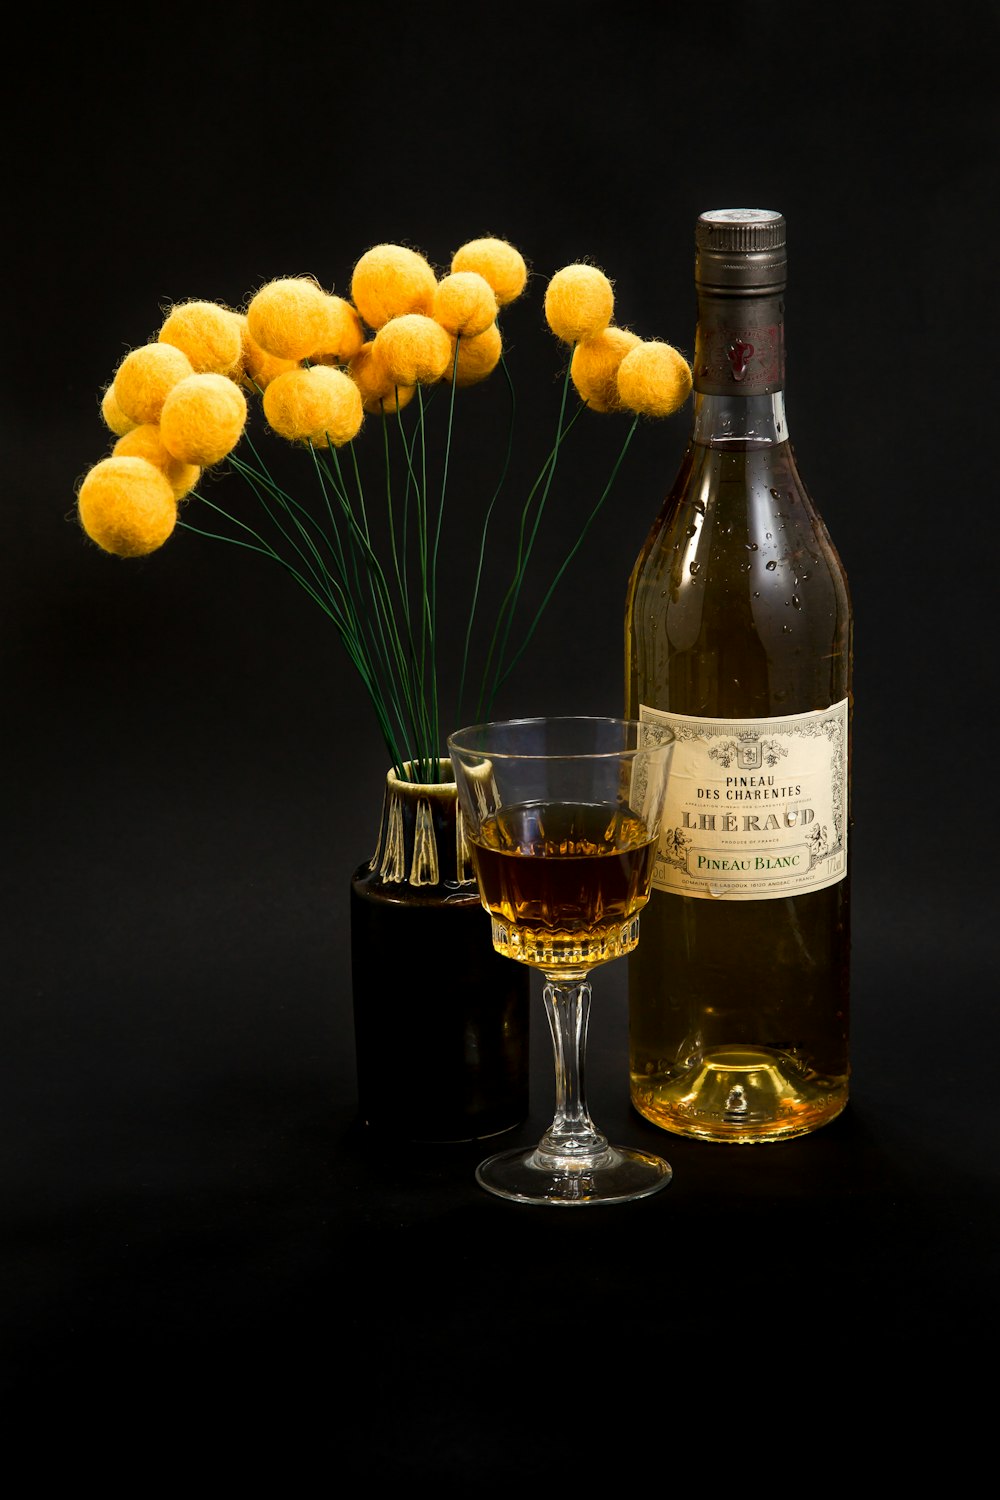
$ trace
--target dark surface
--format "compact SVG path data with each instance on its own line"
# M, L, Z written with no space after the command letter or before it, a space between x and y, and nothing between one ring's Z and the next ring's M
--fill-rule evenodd
M287 20L252 5L215 33L201 10L174 7L164 28L120 15L28 29L5 101L9 230L2 632L5 779L2 1103L3 1366L8 1405L78 1417L117 1454L122 1430L169 1429L174 1454L199 1429L250 1469L258 1451L323 1454L330 1477L494 1481L642 1452L689 1459L699 1415L723 1446L767 1410L773 1442L805 1421L837 1448L852 1400L871 1422L887 1392L930 1406L943 1378L952 1392L997 1334L996 890L992 851L995 546L997 7L841 4L828 20L791 5L749 0L715 9L544 4L495 14L491 31L448 7L302 8ZM386 761L369 708L329 627L277 568L186 534L142 563L118 563L85 544L73 521L75 484L108 445L96 403L123 352L155 333L163 303L195 296L237 302L270 276L311 272L342 292L358 254L381 239L414 243L440 265L464 239L495 232L522 248L537 278L511 321L523 427L552 422L562 356L540 320L544 279L566 262L591 258L615 280L620 322L691 351L693 222L703 208L778 207L789 219L788 410L801 470L843 556L856 604L853 1097L847 1113L813 1138L762 1148L711 1147L662 1136L628 1109L623 966L598 973L589 1059L590 1104L608 1134L667 1154L676 1179L654 1200L605 1210L541 1211L496 1202L474 1185L475 1148L407 1150L403 1096L398 1147L373 1146L356 1131L348 937L350 874L374 843ZM687 414L640 429L617 487L498 710L619 712L624 585L686 440ZM561 470L537 577L549 575L593 490L595 462L583 445ZM551 1117L551 1057L537 1006L529 1141ZM455 494L475 489L475 445L456 454ZM907 1440L946 1441L933 1424Z

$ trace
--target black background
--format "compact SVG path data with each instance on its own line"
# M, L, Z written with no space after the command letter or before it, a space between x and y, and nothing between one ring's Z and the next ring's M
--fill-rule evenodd
M996 5L581 4L463 10L451 5L185 7L139 18L105 8L52 25L32 18L7 64L2 638L5 782L2 1178L7 1390L34 1409L173 1436L211 1432L220 1461L284 1453L324 1455L326 1476L488 1481L641 1453L653 1479L687 1456L699 1413L723 1443L771 1403L839 1432L845 1395L893 1382L934 1401L942 1352L958 1384L968 1355L996 1333L997 1131L995 1107L994 626L998 14ZM692 352L694 219L704 208L778 207L789 219L788 408L800 468L845 561L855 602L854 1083L849 1111L814 1138L738 1153L661 1136L628 1109L624 977L615 964L597 976L588 1079L594 1117L610 1133L668 1154L676 1180L649 1202L561 1216L499 1203L474 1186L475 1149L409 1149L379 1150L356 1134L347 927L349 874L373 845L387 759L365 696L326 620L274 565L180 531L152 558L123 564L86 543L73 518L76 484L110 445L97 402L125 350L154 337L167 304L195 296L238 304L271 276L309 273L344 295L357 256L381 240L414 244L440 269L465 239L496 233L519 246L534 274L506 326L519 403L518 485L537 472L555 417L564 353L542 323L544 281L564 263L593 260L615 281L617 321ZM690 411L641 427L618 483L498 710L619 712L625 582L686 440ZM551 576L623 433L599 424L564 461L534 575ZM455 459L446 572L458 581L501 393L483 386ZM538 1029L528 1141L551 1115L550 1048Z

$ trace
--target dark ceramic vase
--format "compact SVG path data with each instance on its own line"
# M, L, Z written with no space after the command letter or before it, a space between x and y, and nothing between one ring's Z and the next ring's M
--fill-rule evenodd
M379 1135L418 1142L460 1142L486 1139L520 1127L528 1113L529 1057L529 970L494 951L489 918L481 905L465 839L454 781L412 784L389 770L375 855L356 869L351 885L351 953L359 1115L366 1128ZM441 761L441 775L451 777L450 762Z

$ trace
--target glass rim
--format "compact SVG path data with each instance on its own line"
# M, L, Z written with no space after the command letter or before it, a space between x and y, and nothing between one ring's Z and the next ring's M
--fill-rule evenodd
M559 760L564 759L593 760L628 757L652 753L669 747L674 742L674 733L667 726L657 725L657 730L665 737L648 744L623 745L605 750L507 750L461 743L462 737L498 729L507 730L548 725L599 725L640 730L646 727L646 722L639 719L609 715L542 715L485 721L466 725L448 734L446 740L450 752L453 748L459 755L472 754L487 757L491 760Z

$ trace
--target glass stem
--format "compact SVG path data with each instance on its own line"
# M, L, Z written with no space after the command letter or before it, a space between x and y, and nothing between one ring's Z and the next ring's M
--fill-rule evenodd
M608 1141L594 1126L586 1107L584 1083L584 1064L591 995L591 986L585 977L575 980L546 976L543 993L554 1049L556 1102L553 1122L539 1143L536 1153L543 1157L572 1157L575 1162L595 1161L608 1150Z

